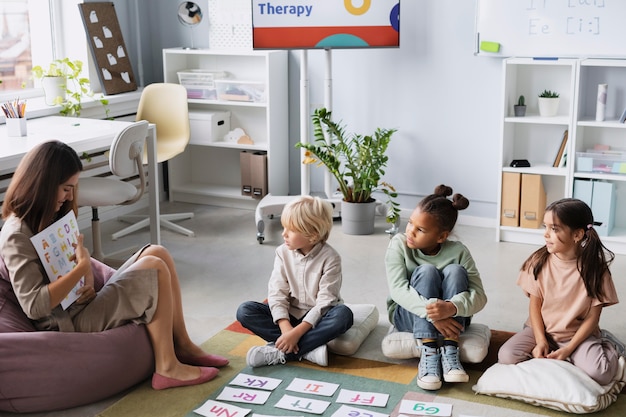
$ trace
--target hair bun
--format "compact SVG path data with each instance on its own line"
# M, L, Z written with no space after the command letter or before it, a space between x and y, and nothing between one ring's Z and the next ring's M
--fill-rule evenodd
M453 192L452 188L443 184L439 184L435 189L433 194L437 196L446 197L450 196Z
M461 194L456 193L452 198L452 205L455 209L459 210L463 210L467 208L469 205L469 200Z

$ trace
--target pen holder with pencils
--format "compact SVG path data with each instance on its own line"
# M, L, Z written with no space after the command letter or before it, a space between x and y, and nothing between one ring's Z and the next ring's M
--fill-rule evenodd
M7 135L13 137L21 137L27 135L26 114L26 101L20 101L18 97L16 100L4 103L1 106L3 113L4 113L7 127Z
M22 117L18 118L6 118L7 131L7 135L11 137L22 137L27 135L27 129L26 118Z

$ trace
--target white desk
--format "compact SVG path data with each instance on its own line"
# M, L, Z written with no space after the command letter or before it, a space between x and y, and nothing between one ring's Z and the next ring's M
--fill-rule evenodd
M0 125L0 173L8 173L13 172L24 155L39 143L54 139L62 141L72 147L79 155L89 151L109 148L117 133L118 133L132 122L54 116L33 119L27 121L27 137L8 137L6 125ZM160 244L159 190L156 151L156 128L151 123L147 140L149 187L149 206L151 243Z

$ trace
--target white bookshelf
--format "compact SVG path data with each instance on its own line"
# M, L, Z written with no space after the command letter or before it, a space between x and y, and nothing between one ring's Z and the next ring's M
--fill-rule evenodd
M503 95L501 125L499 188L499 197L503 193L502 172L515 172L541 175L547 198L547 203L573 195L574 180L580 178L601 180L615 183L617 192L615 226L609 236L602 236L603 242L616 253L626 253L626 175L613 173L579 172L576 168L576 152L583 152L597 144L603 144L618 148L626 148L626 125L617 121L626 106L626 59L572 59L538 60L531 58L510 58L503 61ZM534 229L499 225L497 229L497 240L542 245L544 241L542 228ZM560 93L559 113L553 117L542 117L538 115L537 94L546 89ZM597 89L599 83L608 83L606 116L604 121L595 121ZM556 168L552 166L560 145L565 128L568 130L567 163L565 167ZM525 117L513 117L513 106L521 94L526 98L527 111ZM513 159L528 159L532 167L524 168L514 168L509 166ZM498 208L498 224L503 209L500 197Z
M190 144L184 153L169 162L169 201L176 201L232 207L253 208L259 201L241 194L241 173L239 159L241 151L267 151L268 192L278 195L286 195L288 191L288 68L286 51L222 51L206 49L189 49L173 48L163 50L164 81L178 83L178 71L200 69L212 71L226 71L231 79L259 82L265 85L265 99L261 101L230 101L215 99L188 98L190 111L230 111L230 129L241 128L255 143L242 145L235 142L217 141L201 145Z

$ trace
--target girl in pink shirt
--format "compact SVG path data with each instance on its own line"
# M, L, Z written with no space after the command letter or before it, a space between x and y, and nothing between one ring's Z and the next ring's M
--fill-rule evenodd
M619 355L624 355L624 345L607 331L600 329L599 322L602 308L619 302L609 268L615 255L602 244L599 236L595 230L592 211L586 203L578 199L566 198L550 204L544 213L545 245L533 253L523 264L517 283L525 292L530 299L529 316L522 331L510 338L499 350L499 363L514 364L533 358L544 358L569 361L584 371L599 384L604 385L611 381L617 368Z

